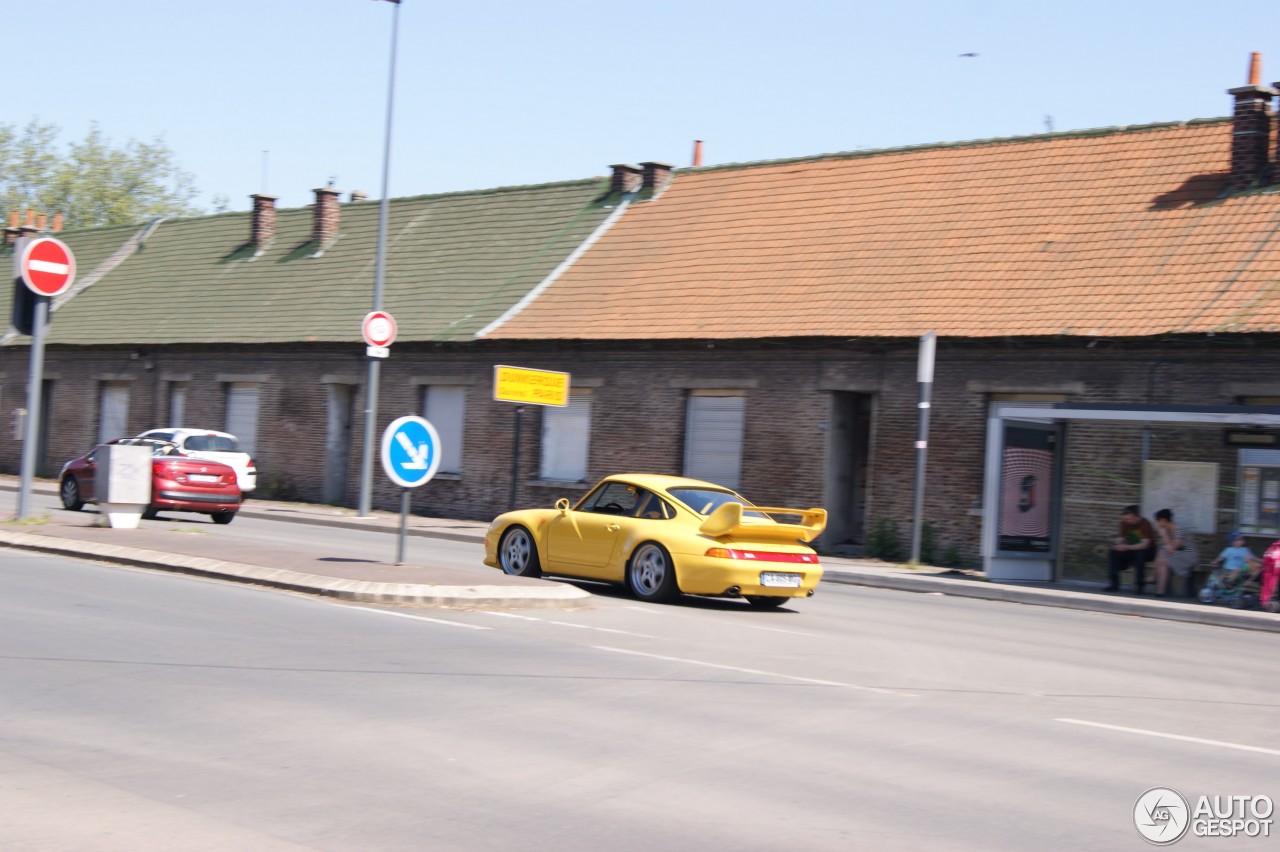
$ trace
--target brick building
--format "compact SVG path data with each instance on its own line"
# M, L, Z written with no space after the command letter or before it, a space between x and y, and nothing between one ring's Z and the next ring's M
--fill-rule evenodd
M399 337L382 369L377 428L404 413L425 413L443 433L443 473L413 496L415 512L470 518L583 493L599 475L626 470L685 473L724 482L769 505L825 505L831 513L828 549L905 540L912 515L920 334L938 334L926 510L934 560L974 564L995 555L1002 488L990 438L998 406L1105 406L1127 414L1096 421L1047 409L1042 419L1052 468L1015 497L1018 511L1044 512L1047 533L1032 535L1059 577L1098 577L1117 508L1154 497L1149 476L1205 473L1215 497L1205 541L1254 512L1261 532L1280 511L1247 477L1271 477L1272 417L1280 417L1277 349L1280 205L1270 89L1253 74L1227 118L676 170L657 163L615 167L607 179L393 200L384 305L399 321ZM355 505L365 359L358 326L371 292L377 207L324 189L313 208L276 211L273 198L256 197L254 211L64 235L79 259L80 283L56 305L44 363L49 404L38 458L45 474L101 439L163 425L207 426L237 432L257 456L263 495ZM571 372L573 396L568 408L525 410L492 400L492 370L498 363ZM0 344L0 403L7 414L22 405L29 339L10 333ZM0 437L0 469L16 471L21 448L8 427ZM398 494L378 474L374 505L393 508Z

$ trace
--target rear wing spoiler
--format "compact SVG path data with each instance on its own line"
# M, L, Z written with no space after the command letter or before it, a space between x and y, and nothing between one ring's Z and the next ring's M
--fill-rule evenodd
M715 537L740 535L746 537L776 541L812 541L826 528L827 510L819 508L801 509L751 506L746 508L741 503L729 502L722 505L708 516L699 529L704 534ZM744 512L759 513L768 516L775 514L795 515L800 517L799 523L779 523L769 519L744 517Z

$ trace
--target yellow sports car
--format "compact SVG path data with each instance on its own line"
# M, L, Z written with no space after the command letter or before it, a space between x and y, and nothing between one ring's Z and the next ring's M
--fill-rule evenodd
M571 509L568 499L560 499L553 509L531 509L508 512L495 519L485 534L485 563L516 576L537 577L544 573L624 583L636 597L646 601L665 601L682 594L742 597L756 607L775 607L794 597L811 596L823 573L817 554L805 544L821 533L826 524L826 510L756 507L729 489L706 482L664 475L625 474L606 477ZM774 519L775 514L795 520L786 524Z

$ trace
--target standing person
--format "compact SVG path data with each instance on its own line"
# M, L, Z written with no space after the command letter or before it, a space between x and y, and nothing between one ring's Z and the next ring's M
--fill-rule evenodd
M1155 515L1155 530L1158 542L1154 564L1154 579L1157 597L1165 597L1171 573L1187 578L1198 559L1194 546L1189 542L1183 540L1173 520L1173 511L1166 508L1158 511Z
M1109 554L1109 584L1105 590L1110 592L1119 591L1119 573L1131 567L1135 570L1133 594L1142 595L1145 582L1145 564L1154 554L1154 531L1150 521L1142 517L1138 505L1129 505L1122 510L1119 527Z

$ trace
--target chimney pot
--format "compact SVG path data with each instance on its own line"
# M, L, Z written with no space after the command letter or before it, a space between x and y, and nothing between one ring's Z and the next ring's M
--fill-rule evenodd
M703 144L703 140L694 140L693 159L692 163L693 167L700 167L702 164Z
M1261 82L1261 56L1260 52L1252 52L1251 54L1247 85L1252 86L1259 86Z
M63 230L63 214L59 213L54 215L53 226L53 232L59 232Z
M642 188L646 190L658 191L664 188L671 180L672 165L667 163L649 161L641 163L643 171Z
M37 230L42 232L47 230L47 214L40 214L37 218Z
M264 194L254 194L250 196L253 202L251 217L251 227L250 242L257 245L262 245L269 241L274 236L277 214L275 203L278 197Z
M340 221L339 199L340 191L329 186L314 189L315 198L312 240L323 246L337 235Z

